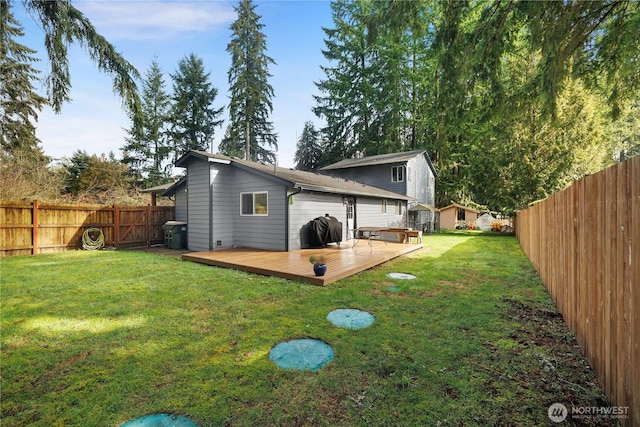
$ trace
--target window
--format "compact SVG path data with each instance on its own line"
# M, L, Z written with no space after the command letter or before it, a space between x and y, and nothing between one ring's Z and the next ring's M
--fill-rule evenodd
M257 192L253 193L240 193L241 201L241 215L268 215L268 192Z
M386 214L387 212L387 200L383 200L385 199L381 200L381 212L382 214Z
M398 215L402 215L402 206L403 206L401 201L396 201L395 204L395 214Z
M457 220L461 221L465 221L466 215L466 210L463 208L456 208L457 210Z
M404 167L402 166L393 166L391 171L392 173L392 182L403 182L404 180Z

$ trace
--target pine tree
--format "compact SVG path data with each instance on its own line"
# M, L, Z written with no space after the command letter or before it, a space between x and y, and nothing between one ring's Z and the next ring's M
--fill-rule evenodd
M127 144L122 148L123 156L123 163L128 165L136 178L143 181L146 186L153 186L165 182L168 178L166 165L170 152L167 140L170 100L169 96L165 91L165 84L162 71L156 59L154 59L142 83L142 95L141 99L142 121L132 119L132 127L128 131Z
M217 95L218 91L209 81L210 73L205 72L203 61L194 54L190 54L179 62L177 71L172 75L173 87L172 106L170 116L171 128L170 133L176 159L190 150L199 150L208 151L215 132L215 128L221 126L223 121L217 119L223 111L224 107L217 109L213 108L213 104Z
M46 99L36 93L33 83L39 81L38 71L30 64L36 60L34 56L35 51L17 42L15 38L24 36L22 29L11 12L9 2L0 0L0 141L2 149L9 152L13 150L22 150L42 156L33 122L37 121L39 112L46 103Z
M313 122L307 121L304 126L303 132L298 140L294 160L296 164L295 168L299 170L308 171L316 171L320 166L321 160L323 153L320 143L319 130L316 130Z
M274 132L272 123L268 119L272 109L273 88L268 82L270 75L268 69L270 64L275 64L274 60L267 55L266 38L262 31L264 25L260 23L261 16L256 14L254 5L251 0L241 0L238 6L234 8L238 16L236 21L230 26L233 33L231 41L226 48L231 55L231 64L228 74L230 89L230 97L229 112L230 122L224 138L219 148L222 153L229 155L236 155L243 151L245 159L266 163L274 163L277 155L271 149L277 150L277 136Z

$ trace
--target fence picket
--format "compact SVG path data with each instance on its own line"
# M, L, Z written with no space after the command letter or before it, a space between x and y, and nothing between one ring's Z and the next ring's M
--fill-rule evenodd
M0 202L0 250L0 256L48 253L81 248L81 235L89 227L100 228L105 236L105 243L116 248L139 245L149 245L163 242L164 234L161 227L167 221L175 218L175 209L171 206L154 207L150 206L143 206L122 208L117 206L67 205L43 204L35 200L29 204L14 204ZM142 221L127 221L127 216L138 216ZM123 235L121 226L128 227ZM120 217L125 215L125 221Z
M640 424L640 295L640 155L626 161L593 175L585 177L563 191L518 213L515 221L516 233L525 254L529 257L570 328L575 335L583 353L594 370L603 390L613 405L628 408L628 418L619 419L624 426Z

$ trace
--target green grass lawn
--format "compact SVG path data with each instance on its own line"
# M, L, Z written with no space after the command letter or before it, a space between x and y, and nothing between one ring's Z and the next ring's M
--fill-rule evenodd
M579 406L607 405L590 369L515 238L471 233L425 235L423 250L323 288L134 251L70 252L32 257L14 257L1 259L1 386L2 426L115 426L147 414L165 412L188 416L201 426L316 426L552 425L546 413L551 403ZM315 337L332 345L336 359L317 372L280 370L269 358L269 350L283 339ZM348 330L335 327L325 317L336 308L357 308L375 314L376 322L366 329ZM399 281L385 277L390 272L412 273L418 279ZM608 420L588 420L588 425L614 425Z

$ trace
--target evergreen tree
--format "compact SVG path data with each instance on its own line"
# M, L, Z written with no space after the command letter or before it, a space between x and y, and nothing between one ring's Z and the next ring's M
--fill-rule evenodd
M162 71L156 60L154 59L142 83L142 95L141 99L142 113L142 121L132 120L132 128L128 130L127 144L122 148L123 156L122 162L128 165L136 179L143 181L146 186L152 186L161 184L169 178L166 165L170 151L167 141L168 116L170 104L169 96L165 91L165 84Z
M613 129L611 133L612 139L610 158L616 161L622 161L640 154L640 98L630 102L628 106L622 109L619 120L613 125Z
M369 13L370 3L339 0L331 3L334 29L323 29L326 34L324 56L331 65L321 67L326 78L316 83L321 95L314 96L317 105L312 109L316 115L326 121L326 126L322 130L328 140L324 159L327 164L362 153L366 153L370 142L374 137L371 127L374 105L374 88L371 76L374 71L372 65L373 47L369 42L366 17Z
M208 151L212 142L216 127L220 127L223 121L217 119L222 112L224 107L217 109L213 108L213 104L217 95L218 91L209 81L210 73L205 72L203 61L194 54L190 54L179 62L177 71L171 75L173 82L173 88L172 105L170 115L171 128L170 133L176 159L190 150L199 150Z
M41 23L50 67L50 71L45 80L49 102L56 113L60 111L63 103L70 100L69 92L71 87L68 58L68 47L71 43L76 42L85 49L89 57L96 65L99 70L113 76L113 89L123 100L124 105L133 117L139 118L140 107L136 84L136 80L139 76L137 70L119 54L113 45L97 32L89 20L67 0L46 1L38 0L23 0L26 9L31 12L33 19ZM7 4L8 0L1 0L1 4Z
M306 121L303 131L297 143L296 152L294 157L295 167L297 170L310 171L316 171L320 166L323 153L320 143L319 133L312 122Z
M37 61L34 57L35 51L17 42L15 38L24 36L22 29L11 12L9 2L0 0L0 141L3 151L21 150L34 153L34 155L42 156L33 122L37 121L38 114L47 100L36 93L34 87L34 82L39 81L38 72L30 63Z
M244 152L244 159L267 163L274 163L277 155L271 149L277 150L277 136L274 132L272 123L267 119L272 111L273 88L268 82L270 75L268 71L269 65L276 62L266 54L266 38L262 31L264 25L260 23L260 16L256 14L254 5L251 0L241 0L238 6L234 8L238 16L236 21L230 26L233 33L231 41L226 48L231 55L231 64L228 74L230 89L230 97L229 112L230 122L224 138L219 148L222 153L229 155L236 155L240 152Z
M614 116L625 113L624 101L637 96L640 85L639 46L640 3L631 1L567 2L474 2L470 1L354 2L339 0L332 4L334 28L327 31L325 56L331 65L323 68L326 78L318 83L315 113L326 120L328 163L357 155L420 148L428 149L438 171L437 204L478 199L479 203L512 209L565 186L567 182L604 166L609 161L603 152L619 153L604 130L610 126L602 112L607 98Z
M65 186L63 193L72 195L75 200L82 200L93 203L103 203L111 201L118 196L125 196L131 185L130 175L127 166L118 161L113 153L107 155L89 155L85 150L77 150L70 159L66 160L63 166L66 173L64 182Z

